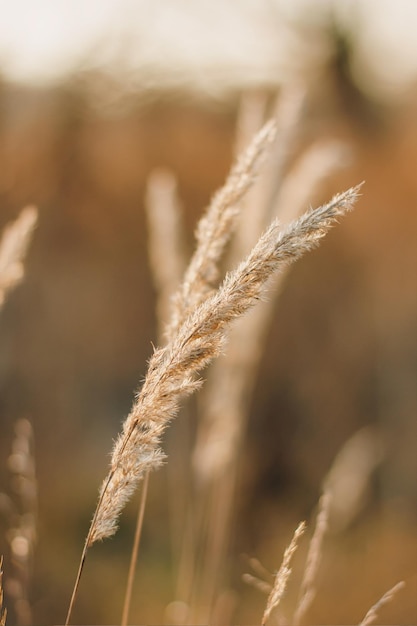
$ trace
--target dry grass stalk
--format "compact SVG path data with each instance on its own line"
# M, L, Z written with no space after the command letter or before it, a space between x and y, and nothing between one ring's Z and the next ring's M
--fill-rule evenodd
M309 146L298 159L292 168L287 174L282 182L274 209L274 213L279 217L282 223L286 224L297 217L302 209L311 202L322 182L337 170L345 166L348 162L349 150L346 144L338 141L318 141Z
M32 206L28 206L23 210L15 221L7 225L3 233L0 243L0 307L2 306L9 291L18 285L24 277L24 269L23 262L37 218L37 209Z
M194 299L190 306L197 305L210 293L219 275L219 262L235 226L236 219L239 214L243 197L252 184L266 149L274 138L275 133L274 122L269 122L256 136L232 170L226 184L214 198L206 214L202 219L197 229L197 249L187 270L183 284L176 298L177 307L174 311L174 318L168 330L169 335L182 321L190 305L187 301L190 297ZM161 271L160 265L161 233L166 226L160 228L161 212L155 204L161 205L161 194L154 193L149 195L150 232L151 238L150 245L151 259L156 258L151 264L159 302L167 299L163 292L167 292L168 279ZM260 125L260 118L264 113L263 97L245 98L244 115L240 115L239 150L247 141L248 137L252 138ZM167 319L167 307L158 307L159 324ZM189 566L185 566L185 561L190 562L184 553L181 557L183 564L181 569L189 570ZM164 256L173 257L175 252L171 245L171 253ZM172 202L170 207L160 207L172 213ZM189 554L190 546L188 542L185 550ZM152 250L156 250L157 254L152 254ZM166 245L163 250L169 249Z
M148 223L148 250L152 278L155 287L157 303L156 308L159 346L165 343L165 331L172 309L172 295L177 292L185 270L184 246L185 236L180 203L178 196L176 180L173 174L167 170L157 170L150 174L147 187L146 204ZM190 545L190 536L187 532L187 542L183 541L184 526L185 524L184 513L186 509L186 492L190 474L188 461L189 453L187 444L190 440L189 423L183 420L172 432L166 447L176 453L176 461L167 465L167 470L171 538L174 553L181 564L181 571L189 570L185 557L183 544ZM177 608L184 603L172 603L173 613L171 619L174 623L178 616ZM188 589L188 573L182 579L186 579L186 588ZM180 593L177 597L182 598L184 594Z
M268 222L275 216L275 203L280 191L283 181L286 176L285 170L290 156L294 153L299 139L302 133L306 102L308 97L308 90L305 84L296 82L283 86L275 100L273 114L277 125L277 139L271 149L271 157L263 170L262 184L258 186L257 199L265 209Z
M234 267L251 249L260 235L274 216L274 205L277 192L281 187L284 177L284 170L287 163L288 155L293 151L296 140L300 132L303 107L306 95L305 88L295 83L282 88L273 105L273 115L276 125L276 139L271 146L269 157L262 168L257 184L250 188L244 197L242 210L243 219L239 220L235 235L232 240L227 262L228 267ZM249 143L248 138L254 135L263 124L268 106L267 98L261 94L251 94L243 97L239 113L236 144L236 154L240 153L241 148Z
M389 590L381 597L379 601L374 604L369 610L359 625L360 626L368 626L374 622L378 617L378 613L382 607L393 599L400 590L404 588L406 582L401 581Z
M131 556L126 589L121 620L121 626L126 626L128 622L133 586L134 578L142 530L149 482L149 473L147 473L144 478L142 491L138 514L132 551Z
M249 573L245 573L242 577L243 582L251 586L262 593L269 595L272 589L272 585L269 583Z
M208 501L207 494L203 494L200 489L195 490L194 477L189 468L190 456L186 455L188 463L185 469L189 478L185 483L188 487L185 505L186 517L178 534L184 536L179 555L176 597L188 601L194 596L193 607L211 604L208 598L212 595L210 591L212 585L205 580L201 581L199 576L213 570L212 561L217 557L207 542L204 529L209 529L212 515L216 517L213 528L221 528L218 510L208 512L207 507L212 509L215 504ZM254 223L259 222L259 218L251 219L262 212L262 204L255 200L259 194L260 184L265 167L259 173L257 184L250 187L239 203L239 219L230 223L230 236L235 231L231 240L228 257L239 248L234 265L243 258L251 248L265 225L265 215L261 226L254 227ZM236 157L244 152L265 121L268 98L266 92L250 92L242 95L238 113L235 146L234 150ZM246 223L251 232L250 245L242 250L241 246L236 246L236 242ZM198 409L198 429L206 416L204 401ZM216 261L217 271L220 272L221 257L226 251L224 246ZM247 210L249 202L261 210L257 212ZM181 465L180 448L179 445L175 465ZM207 557L201 558L201 546L206 546ZM209 616L203 615L198 617L206 622ZM200 586L205 598L198 597ZM219 219L220 215L211 214L215 219ZM178 425L174 435L178 438ZM198 567L204 562L203 568ZM227 266L232 267L230 261ZM211 249L207 248L208 255Z
M239 602L238 594L231 589L225 589L218 596L212 612L213 617L211 623L220 626L228 626L233 623L233 615L234 615Z
M2 582L3 576L3 568L2 570L3 557L0 557L0 626L5 626L6 623L7 611L8 610L3 607L3 586Z
M248 190L241 202L241 217L237 223L235 232L232 238L229 250L227 254L226 266L230 268L235 266L249 252L269 221L266 214L267 197L270 192L272 176L280 176L280 172L271 158L271 153L276 151L281 145L281 138L282 130L278 122L283 122L275 116L276 130L276 139L269 149L268 158L259 173L257 183ZM241 98L237 119L234 152L236 158L246 149L252 139L259 131L267 119L268 99L267 94L258 92L243 94Z
M329 512L331 497L330 492L324 492L320 499L315 529L309 547L304 574L300 589L299 599L292 622L294 626L300 626L316 595L316 582L318 570L322 559L322 548L323 540L328 528Z
M264 124L266 117L266 113L268 101L268 93L260 90L256 91L244 92L240 98L236 124L234 148L234 155L237 157L244 152L256 134ZM260 177L263 177L261 172Z
M285 270L276 276L269 290L269 298L234 325L229 336L227 353L212 366L204 396L203 413L201 417L193 458L194 470L199 484L209 483L225 473L226 469L235 463L240 441L246 422L248 409L259 361L262 354L262 345L280 288L286 276ZM316 144L306 152L283 183L282 194L277 202L276 213L281 221L288 222L289 217L295 218L300 214L323 179L341 165L342 146L333 142L324 144ZM233 251L233 257L238 255Z
M200 496L208 502L208 516L206 545L205 572L201 586L202 599L198 603L208 606L220 579L220 573L231 530L233 500L239 455L249 413L250 403L267 330L274 312L274 307L287 273L286 268L274 277L269 289L268 300L261 303L233 325L229 334L227 352L211 366L201 404L202 410L199 422L195 447L193 453L193 467ZM280 195L276 209L279 216L299 215L324 178L341 165L341 145L333 143L320 144L308 149L283 182L282 191L288 203L284 205ZM248 234L232 241L231 254L233 258L237 257L240 244L247 245L249 238ZM257 219L259 229L261 220L265 218L265 212L259 211ZM252 219L252 237L257 232ZM236 234L241 233L242 219ZM207 621L209 615L203 615L202 620Z
M367 426L354 433L343 446L336 456L329 471L324 480L324 490L331 490L332 498L330 505L330 522L333 531L340 532L347 528L357 516L363 506L369 491L369 486L373 473L384 457L384 448L381 435L374 427Z
M199 605L206 608L206 613L199 617L205 621L209 619L209 608L213 600L230 531L237 460L245 427L257 369L262 350L263 341L273 309L275 298L270 298L268 302L263 302L242 319L238 320L231 330L226 355L214 363L209 374L208 382L202 402L203 410L200 421L193 457L193 464L198 487L211 490L205 497L208 501L208 515L205 562ZM283 184L283 197L287 203L278 200L277 213L286 217L297 215L323 179L332 171L341 165L343 152L340 144L327 142L318 144L307 150ZM238 257L240 248L248 245L250 234L245 226L247 220L242 220L233 241L230 255L233 259ZM265 211L258 211L256 218L251 220L252 238L265 216ZM276 297L285 276L285 271L275 277L271 290ZM280 128L284 128L284 120L281 116Z
M37 535L36 529L37 507L37 487L33 449L33 431L30 422L25 419L18 419L15 425L15 436L13 441L11 453L7 461L11 476L11 485L12 493L10 498L7 497L8 507L8 522L9 526L6 536L9 545L11 566L6 588L9 601L13 606L17 626L29 626L32 622L32 613L29 598L29 592L32 574L33 557Z
M89 545L114 534L119 514L145 472L160 465L164 456L158 446L163 432L177 410L181 398L194 392L201 384L194 377L219 354L223 346L227 325L251 308L262 295L266 283L276 270L300 258L302 254L318 245L319 241L342 215L351 209L358 195L359 186L336 196L327 204L315 210L310 211L281 231L278 221L272 223L244 262L234 271L228 274L220 288L202 304L187 318L170 344L155 351L150 361L147 377L113 450L110 472L102 487L102 494L89 536Z
M248 573L243 574L242 577L243 582L253 587L264 594L269 595L272 589L272 585L273 577L271 573L266 569L258 559L254 557L250 557L248 560L248 564L252 569L255 575ZM272 582L268 582L269 579Z
M249 557L248 562L253 571L258 577L259 578L268 580L266 579L272 578L272 574L266 569L260 561L260 560L255 557ZM272 585L269 586L272 587Z
M288 581L292 571L290 567L292 558L298 546L299 541L304 532L306 527L305 522L301 522L295 532L292 541L285 551L281 566L276 575L271 591L269 595L264 613L261 622L262 626L266 624L269 619L272 612L279 604L285 593Z
M213 601L215 590L219 585L233 518L232 511L238 461L263 344L274 307L285 273L281 272L274 280L270 292L274 295L236 322L230 332L227 353L212 365L201 401L197 435L192 461L201 508L205 502L207 522L203 524L209 536L203 537L203 528L196 529L199 542L206 546L199 605L209 607ZM250 189L243 200L242 216L232 240L227 261L229 267L234 266L251 248L270 219L273 193L281 187L288 205L275 201L275 210L280 219L282 210L287 217L289 213L294 217L301 213L317 187L324 177L341 165L340 146L330 142L309 148L289 176L284 177L284 168L288 155L293 149L300 127L300 123L306 92L298 85L289 85L283 89L275 103L277 138L272 148L274 158L269 158L260 175L258 183ZM265 96L251 94L243 99L238 122L237 146L241 147L251 132L261 125L268 104ZM210 620L208 613L200 616L203 621ZM194 587L198 581L194 575Z
M232 339L228 355L239 355L238 359L232 357L222 360L208 379L213 381L202 405L204 410L199 421L202 426L199 430L196 448L193 455L197 469L197 483L201 482L198 467L204 466L204 458L222 459L219 451L225 448L233 449L239 436L224 437L225 427L232 434L236 424L243 421L238 418L245 412L239 400L250 397L252 374L258 361L256 357L254 367L247 367L247 354L258 354L257 343L258 333L245 332L245 341L254 336L252 350L242 350L241 333L236 333L235 329L231 336L238 340L240 350L234 350L235 343ZM245 214L244 219L239 220L235 235L232 239L228 265L232 266L249 251L268 222L267 211L270 190L282 176L286 156L291 149L299 127L299 120L305 93L300 87L292 85L283 89L274 105L276 117L276 133L280 141L274 143L275 158L267 163L260 175L262 183L251 187L240 201L240 208ZM229 467L227 477L212 496L213 503L207 495L201 497L198 504L199 511L196 517L195 505L188 511L188 517L193 516L193 520L188 519L187 526L198 526L197 520L203 521L205 517L201 512L204 503L208 505L211 522L204 524L210 536L204 541L201 528L195 528L191 536L198 537L199 543L206 544L205 570L201 586L204 597L197 602L206 605L211 603L208 598L213 590L213 580L218 580L217 571L221 565L222 555L226 545L231 518L231 509L234 487L234 469ZM268 103L267 94L258 92L243 95L237 125L236 153L240 154L264 122ZM195 565L191 562L197 554L197 546L190 545L190 532L184 545L180 560L181 565L178 580L178 597L183 598L185 590L189 588L188 583L184 585L181 572L187 572L185 577L188 582ZM215 454L211 454L211 447L204 437L206 424L212 422L212 416L226 413L231 419L222 420L222 436L215 438ZM220 249L216 258L209 260L212 253L210 246L200 247L200 267L213 263L217 273L221 254L225 248ZM223 218L222 212L210 210L208 214L214 232ZM218 412L217 407L219 395L228 400L226 411ZM247 372L247 376L240 377L242 384L238 384L238 392L232 393L239 378L238 373L230 374L237 367L242 375L242 370ZM229 222L229 237L235 224L234 220ZM219 389L223 390L226 386L229 392L224 395L219 393ZM194 588L197 580L194 572L192 578ZM250 319L263 317L252 313ZM226 446L217 446L220 439ZM224 204L223 211L228 208Z
M116 531L118 518L124 506L147 471L159 467L165 457L159 446L161 437L170 420L175 416L182 398L194 392L201 384L194 377L219 354L223 347L227 328L231 322L245 313L261 298L266 284L275 271L298 259L306 252L314 248L341 216L351 209L358 195L359 186L336 196L327 204L313 211L309 211L282 231L277 221L272 223L247 258L236 270L228 274L219 289L191 313L178 330L177 334L168 345L155 351L150 361L147 375L143 386L116 442L112 454L110 471L102 486L99 499L85 544L76 583L77 587L87 549L95 542L110 536ZM70 615L75 593L74 589L67 620Z
M172 338L189 313L206 298L213 290L219 278L219 261L230 238L239 212L239 203L255 180L258 169L267 149L276 137L276 123L270 119L258 133L243 155L239 159L232 169L225 184L214 197L206 213L200 221L197 227L196 236L197 245L196 250L186 271L182 285L174 300L174 311L167 332L168 338Z
M152 172L148 179L146 198L146 211L148 223L148 251L152 276L157 295L157 301L156 310L157 314L159 342L162 344L163 330L169 318L171 309L171 299L180 284L186 265L184 255L184 236L180 205L177 192L176 180L173 174L167 170L158 169Z

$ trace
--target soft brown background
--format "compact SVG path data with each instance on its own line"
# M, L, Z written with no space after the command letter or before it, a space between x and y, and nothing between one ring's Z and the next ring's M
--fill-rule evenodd
M0 226L6 225L28 202L39 205L39 221L27 259L25 282L10 295L0 318L0 490L8 491L7 459L15 419L26 415L33 422L39 494L39 522L32 595L35 623L48 624L63 622L81 548L96 501L97 488L106 472L110 448L142 377L156 337L155 300L147 258L144 196L147 174L156 166L170 167L178 178L191 249L193 227L213 192L223 181L231 161L240 90L235 90L216 100L182 91L157 90L130 96L126 106L116 111L100 107L100 89L110 79L93 74L55 87L23 87L4 81L0 86ZM299 519L312 520L323 479L339 449L355 431L368 424L378 428L385 442L385 457L373 477L366 502L350 526L327 540L317 596L311 615L315 623L358 623L372 603L401 578L408 586L384 612L382 622L406 624L417 620L416 367L417 327L416 251L417 203L417 97L414 90L390 105L364 95L351 79L343 53L327 65L310 92L304 144L325 136L346 139L353 147L352 164L324 185L314 204L351 185L366 180L358 207L329 235L319 249L305 257L291 271L276 310L255 393L236 506L236 527L232 549L233 588L242 594L235 623L257 623L262 612L263 597L239 581L247 566L242 553L256 554L271 571L275 569ZM170 557L165 470L152 477L132 618L135 623L162 623L164 607L172 598L172 565ZM134 520L134 506L129 506L115 539L91 549L74 618L76 623L118 623ZM303 567L301 555L295 562L295 580Z

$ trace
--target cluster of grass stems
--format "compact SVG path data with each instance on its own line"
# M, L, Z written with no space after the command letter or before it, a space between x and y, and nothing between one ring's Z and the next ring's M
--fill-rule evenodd
M264 340L280 288L291 264L317 245L335 223L354 206L360 185L337 195L318 209L303 212L322 180L342 165L345 148L336 143L318 142L305 150L288 172L288 165L302 121L305 91L297 86L285 89L275 103L260 95L243 97L236 140L236 161L223 187L215 195L196 228L196 249L188 265L184 257L181 205L172 173L158 170L150 175L146 200L148 220L150 265L158 297L157 306L159 346L150 358L147 375L114 445L109 471L101 487L98 501L86 538L65 624L70 623L88 550L93 544L115 534L120 514L140 483L142 490L121 623L128 624L133 585L150 475L166 460L160 444L164 431L178 412L181 402L201 387L200 373L210 364L194 442L186 463L179 469L174 462L167 467L174 482L180 471L189 493L172 511L174 528L183 528L182 536L175 531L178 568L176 596L166 613L170 623L228 623L235 608L224 600L222 575L233 525L233 501L250 400ZM0 248L0 304L23 277L23 260L36 219L36 210L28 207L4 233ZM290 623L297 626L305 623L316 592L316 581L331 504L331 490L326 489L321 499L297 603ZM255 560L250 561L256 575L244 574L244 580L268 594L261 625L265 625L274 613L276 623L286 623L279 610L291 573L291 561L306 527L304 522L298 526L272 581L265 580L265 569ZM372 624L380 608L400 589L402 582L382 597L367 613L360 626ZM0 626L6 622L0 576ZM20 537L30 537L26 529L20 529ZM272 120L263 121L273 107ZM28 613L19 623L30 623ZM171 445L175 455L175 438Z

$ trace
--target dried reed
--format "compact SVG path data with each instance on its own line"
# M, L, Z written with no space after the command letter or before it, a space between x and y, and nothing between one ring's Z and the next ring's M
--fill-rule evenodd
M3 557L0 557L0 626L5 626L6 622L7 613L7 609L3 607L3 586L2 582L3 576L3 571L2 567L3 561Z
M148 224L148 251L153 282L156 290L157 298L156 308L158 327L158 340L160 345L163 341L163 330L170 317L172 297L179 287L186 265L184 254L184 237L180 203L178 197L176 180L173 174L167 170L158 169L151 173L148 180L145 205Z
M3 233L0 243L0 307L2 306L8 293L22 281L24 274L24 267L23 262L37 218L37 209L31 205L23 209L15 221L7 225Z
M285 268L275 278L268 291L268 299L234 325L230 332L227 353L220 359L214 363L209 375L204 398L203 413L201 417L193 458L193 464L197 482L201 485L225 474L225 469L235 462L235 457L244 428L255 375L262 350L263 341L274 307L281 286L286 276ZM341 156L347 151L341 144L334 142L319 143L309 148L283 182L281 192L276 204L275 212L281 222L287 222L299 216L323 179L342 164ZM231 250L232 256L236 257L238 253Z
M246 260L234 271L228 274L220 288L194 311L179 328L177 335L167 347L156 350L150 361L147 377L113 450L110 472L102 487L102 496L89 534L88 545L115 533L119 513L147 469L158 467L165 457L158 446L163 432L178 408L179 400L197 389L201 384L193 378L222 350L227 325L252 307L262 295L264 286L275 271L301 257L303 253L315 247L339 217L352 208L359 192L359 186L334 197L328 204L308 212L281 232L279 224L276 220L267 230Z
M276 134L276 124L274 120L270 120L264 126L232 169L225 184L214 197L206 213L199 222L196 233L196 250L187 268L181 288L174 300L175 304L172 317L167 329L167 337L171 339L190 312L206 298L214 288L219 278L219 261L232 233L239 211L239 203L255 180L258 169L268 147L274 141Z
M11 561L11 572L8 578L7 592L9 600L12 602L17 626L29 626L32 622L32 613L29 598L29 592L32 575L33 558L37 536L37 485L33 449L33 429L28 419L18 419L15 425L15 435L12 446L12 450L8 460L8 466L12 476L11 484L13 491L11 502L13 508L10 518L10 526L7 536L10 549Z
M289 160L295 151L304 129L306 102L308 98L308 90L304 83L291 82L283 87L276 96L272 105L273 111L272 115L276 121L277 129L277 139L271 147L270 156L262 171L260 183L247 198L247 205L252 208L247 211L244 222L241 223L243 229L250 235L252 219L256 220L257 212L261 214L266 221L263 227L273 219L275 212L275 204L285 177ZM247 253L253 245L253 239L249 239L249 247L243 252ZM255 212L252 207L256 207Z
M309 546L303 578L300 587L298 602L292 619L290 623L295 626L300 626L306 615L316 594L317 575L323 552L323 539L328 529L330 509L333 494L326 490L320 499L319 503L315 529ZM263 579L269 578L269 573L257 559L250 559L249 563L258 576L245 573L242 577L243 581L260 591L269 595L265 611L262 620L262 626L267 622L272 612L279 604L284 594L291 572L289 566L292 556L298 545L298 541L305 529L305 525L303 521L297 529L292 541L284 554L283 562L272 585ZM369 610L358 626L369 626L377 619L379 610L393 599L396 595L405 585L404 581L401 581L384 594ZM289 622L284 618L283 623L287 624Z
M144 516L147 496L149 480L149 472L147 472L144 478L142 491L137 520L133 545L130 562L127 582L121 620L121 626L125 626L128 622L132 593L133 589L134 575L137 561L140 542L143 525Z
M184 537L179 555L176 598L188 603L192 600L193 608L206 604L211 596L212 585L207 579L207 572L213 572L213 560L218 560L216 554L218 550L211 550L212 546L206 545L207 556L202 559L202 567L200 567L201 547L205 545L204 529L208 530L213 517L215 517L214 527L218 536L222 526L221 515L217 515L218 511L206 511L211 505L206 494L202 492L199 477L195 477L192 458L187 454L188 485L183 528L179 530ZM230 221L230 233L231 241L228 253L226 266L231 267L241 260L253 246L266 224L263 208L264 204L262 194L265 188L263 182L265 169L269 163L269 158L258 176L257 184L249 188L239 203L239 220ZM243 153L264 124L268 98L265 92L245 93L241 99L238 117L235 144L235 156ZM199 433L206 420L206 399L199 404L197 427ZM250 233L248 245L241 246L242 235L246 243L248 231ZM216 259L217 271L220 272L221 254ZM205 598L198 598L200 585ZM179 465L180 459L178 453L175 465ZM277 124L277 140L281 131ZM258 210L249 211L249 204ZM207 615L198 617L206 621ZM226 251L224 247L220 252L225 255ZM204 576L207 580L200 580L200 576ZM212 218L219 219L219 217L212 214ZM212 394L208 392L208 399ZM195 450L192 456L197 455ZM209 249L205 250L210 254ZM223 510L227 513L227 508ZM234 260L230 261L231 256Z
M219 586L233 518L232 513L239 458L250 409L250 401L256 381L256 376L267 332L275 309L275 305L288 272L286 268L273 278L268 290L268 300L262 302L247 315L237 321L230 330L227 353L214 362L208 374L208 380L200 403L201 411L193 457L193 463L198 497L205 502L204 528L199 530L198 539L203 544L201 534L206 533L204 567L199 604L210 607L215 591L215 586ZM277 215L287 221L289 216L295 217L301 213L323 179L342 164L340 143L321 142L310 147L283 180L280 194L276 204ZM229 253L232 258L242 257L244 248L248 245L250 235L243 219L239 225ZM259 207L256 219L250 219L253 238L267 217L266 205ZM207 612L199 618L206 622L210 618ZM198 581L194 575L194 585Z
M358 626L368 626L374 622L378 618L378 613L382 607L393 599L400 590L404 588L406 582L401 581L385 593L368 611L364 618Z
M272 121L267 123L255 137L231 171L224 187L216 194L205 215L200 221L196 232L197 246L196 251L187 269L182 286L175 298L176 305L167 332L168 338L182 322L189 308L198 304L204 300L213 288L219 274L219 262L228 241L233 231L243 198L253 183L263 156L276 134L276 125ZM179 270L181 266L179 215L178 203L175 192L175 183L172 175L162 172L152 176L148 186L147 203L150 240L149 245L151 268L158 295L157 304L157 316L160 329L162 325L167 319L173 284L179 281ZM255 130L250 122L253 117L253 110L246 118L245 133L253 137ZM168 263L161 264L160 249L164 249ZM169 238L171 229L173 236Z
M323 482L324 490L331 490L332 496L329 513L331 526L334 532L341 532L349 526L358 514L363 506L373 473L384 457L384 448L381 433L371 426L367 426L354 433L346 442L336 456Z
M294 615L292 622L294 626L299 626L302 622L310 607L316 595L316 580L323 553L322 546L325 534L328 528L329 512L331 497L330 492L325 492L321 497L319 503L315 529L309 547L303 578L301 584L298 603Z
M233 226L239 211L238 203L253 183L262 158L267 148L275 137L275 122L269 121L256 136L249 147L232 169L224 186L214 197L206 213L200 221L196 232L197 247L185 274L182 286L175 298L175 306L166 333L168 339L172 338L186 317L190 309L196 307L209 295L218 277L218 262L233 230ZM67 617L68 622L72 607L87 548L94 540L94 532L91 538L89 533L81 560L80 566ZM154 261L153 266L158 275L157 280L166 287L167 276L161 276L161 270ZM153 450L150 465L158 465L162 458L158 450ZM155 236L161 237L163 233L160 224L153 223ZM184 381L183 385L191 392L198 384ZM153 198L149 194L148 199L155 204L155 187L153 188ZM171 199L171 209L175 209ZM95 527L95 517L91 526ZM126 486L130 482L125 480Z
M225 356L214 363L209 373L206 391L199 404L199 416L196 439L192 459L195 489L188 510L187 528L194 528L188 535L181 558L178 580L178 598L184 598L191 594L197 619L204 622L210 620L216 603L215 596L225 574L224 560L230 535L238 456L247 416L247 409L254 382L259 352L259 336L266 327L266 318L259 305L255 310L236 323L230 331L228 350ZM305 98L305 89L298 85L292 84L284 87L273 101L274 118L276 122L276 140L271 147L269 157L259 176L258 182L248 190L241 202L242 217L237 224L227 256L226 267L233 267L249 252L270 220L270 211L273 194L282 179L288 154L292 151L301 126L301 114ZM238 155L262 125L271 104L270 99L264 92L245 93L241 100L236 130L235 151ZM190 540L190 535L196 541L194 546ZM200 555L202 545L205 553Z
M183 254L183 227L175 177L170 171L159 169L152 172L148 179L145 205L148 222L148 251L152 276L157 295L157 302L156 307L158 327L158 343L163 344L163 331L171 309L171 299L179 284L185 267L185 262ZM134 541L131 554L128 576L122 613L121 626L126 626L128 620L135 572L138 555L149 483L149 471L145 476L138 510ZM171 498L172 508L179 501L175 488L168 491L176 496ZM176 474L171 481L175 484L179 478ZM162 263L161 249L164 252Z
M19 579L10 579L10 588L15 591L13 595L15 606L17 623L25 626L31 623L31 612L27 597L27 590L30 573L29 563L35 540L35 527L33 503L36 498L36 485L30 440L32 433L29 422L25 420L19 420L16 425L16 438L13 445L12 455L8 459L9 467L15 475L14 485L16 494L25 513L12 515L14 520L8 534L12 559ZM5 227L0 242L0 308L2 307L9 292L21 282L24 276L24 267L23 263L38 216L37 209L31 205L22 210L17 219ZM0 562L0 626L5 626L7 611L3 609L2 556ZM13 502L9 499L11 507Z
M247 584L251 586L261 592L267 595L271 594L272 588L272 584L268 583L268 582L261 579L260 578L249 573L244 573L241 579Z
M292 558L298 546L299 541L304 532L306 527L305 522L301 522L295 532L292 541L285 551L282 563L277 573L265 607L261 622L262 626L264 626L268 621L273 610L277 608L281 601L285 593L288 581L292 571L290 567Z
M176 335L168 345L155 351L150 361L147 376L113 449L110 471L102 486L98 503L86 540L67 619L69 619L87 549L95 542L110 536L116 531L118 518L122 509L147 471L159 467L165 457L159 446L161 437L165 429L178 410L180 400L200 387L200 382L194 378L222 350L227 327L231 322L251 308L262 295L266 284L274 272L301 257L303 253L315 247L337 220L353 207L359 191L359 186L336 196L327 204L315 210L310 211L281 231L277 221L272 223L244 262L234 271L228 274L219 289L193 311L180 327Z

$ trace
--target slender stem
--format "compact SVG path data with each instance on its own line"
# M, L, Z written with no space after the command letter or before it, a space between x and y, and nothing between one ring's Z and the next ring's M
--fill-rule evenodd
M86 557L88 546L88 539L87 537L83 550L75 582L70 602L66 619L65 626L68 626L71 616L73 607L78 589Z
M204 623L210 623L212 619L212 612L217 591L221 582L222 566L225 567L225 559L231 532L232 512L232 506L236 480L236 466L231 466L222 480L212 486L210 496L210 510L208 515L209 523L207 531L207 543L202 575L203 579L199 604L199 619Z
M87 536L82 553L78 570L72 594L71 598L65 623L65 626L68 626L71 616L73 607L77 593L81 577L85 562L87 551L91 544L91 538L98 515L99 510L103 500L106 491L110 482L114 475L114 469L109 474L103 489L102 490Z
M127 583L121 622L121 626L127 626L129 612L130 608L134 577L136 567L139 548L142 529L148 489L149 477L149 471L145 474L139 507L133 546L130 563Z

